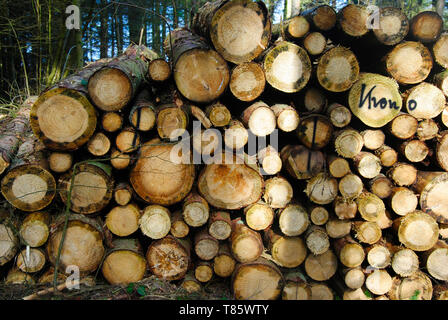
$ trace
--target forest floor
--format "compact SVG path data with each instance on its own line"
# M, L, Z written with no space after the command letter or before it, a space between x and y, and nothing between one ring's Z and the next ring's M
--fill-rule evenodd
M221 279L213 280L202 288L201 292L189 293L176 284L156 278L154 275L139 282L126 285L109 285L104 282L99 282L94 286L89 286L81 285L79 289L65 290L40 296L34 300L231 300L232 296L229 290L229 285ZM6 285L0 284L0 300L20 300L39 291L50 288L50 285Z

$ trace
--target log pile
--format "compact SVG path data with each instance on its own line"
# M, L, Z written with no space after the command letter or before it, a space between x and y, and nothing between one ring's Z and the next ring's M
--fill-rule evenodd
M84 278L99 270L110 284L122 284L139 281L149 274L177 283L189 292L198 291L213 278L227 279L236 299L324 300L329 299L446 299L448 292L448 231L448 178L447 35L442 33L442 19L434 12L422 12L409 19L397 8L381 8L379 29L366 29L368 11L364 6L349 4L338 12L325 4L273 26L264 3L248 0L218 0L204 5L196 14L189 28L173 29L164 40L168 63L147 47L132 45L121 56L95 62L43 92L28 115L33 134L22 142L17 138L27 130L25 110L5 127L10 136L0 138L1 193L6 201L17 209L13 215L6 211L0 214L0 265L9 267L6 282L51 281L57 269L62 282L68 267L76 265Z

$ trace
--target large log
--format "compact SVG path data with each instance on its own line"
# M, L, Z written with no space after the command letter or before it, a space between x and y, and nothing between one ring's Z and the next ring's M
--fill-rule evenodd
M207 3L199 8L191 24L194 31L204 37L210 39L217 51L227 60L233 63L238 64L251 61L260 55L267 46L268 46L271 34L271 24L269 14L264 3L259 1L245 0L232 1L226 0L215 0L217 1Z
M437 12L433 11L422 11L413 17L410 22L410 36L417 41L424 43L432 43L438 39L443 30L443 20Z
M115 239L112 243L113 247L106 253L101 270L106 280L112 285L119 284L127 284L139 281L143 279L147 268L147 264L140 243L135 239Z
M188 99L198 103L208 103L216 99L222 95L228 84L230 79L229 69L226 62L216 51L212 50L204 39L192 33L186 29L175 29L170 32L169 36L165 39L164 46L165 51L171 59L172 67L174 71L174 80L180 93Z
M392 7L379 8L379 28L374 28L373 32L377 40L381 43L387 45L395 45L401 42L407 35L409 31L409 23L408 19L406 15L400 8Z
M164 205L170 205L180 202L187 196L191 189L195 178L195 170L194 165L189 162L185 164L173 162L172 155L175 145L162 143L157 138L146 143L141 147L137 163L130 173L130 181L137 194L144 200L149 203Z
M97 107L104 111L118 111L125 107L136 95L142 83L147 79L149 62L158 58L158 55L153 51L143 46L131 45L122 55L110 61L96 70L89 78L87 87L90 98L95 105Z
M206 199L208 203L220 209L237 210L258 201L262 197L263 180L259 173L249 166L245 164L243 160L237 155L226 154L222 154L223 164L211 164L207 165L198 178L198 189L201 195ZM226 164L226 159L230 160L231 164Z

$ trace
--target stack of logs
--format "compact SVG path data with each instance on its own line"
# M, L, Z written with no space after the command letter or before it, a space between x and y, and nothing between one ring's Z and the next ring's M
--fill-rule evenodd
M212 279L229 278L235 299L448 299L448 173L448 110L446 103L448 89L448 35L442 33L443 21L436 12L421 12L409 20L398 8L381 8L378 29L368 29L368 9L351 3L338 12L324 4L274 26L263 2L247 0L220 0L205 4L195 15L191 27L173 30L164 41L169 63L144 46L131 45L121 57L97 61L42 93L28 114L26 109L7 125L0 140L1 193L15 211L4 210L0 227L0 264L9 267L6 283L64 281L67 271L76 266L84 278L99 271L110 284L137 282L149 274L177 283L187 290L198 291ZM34 135L27 134L30 126Z

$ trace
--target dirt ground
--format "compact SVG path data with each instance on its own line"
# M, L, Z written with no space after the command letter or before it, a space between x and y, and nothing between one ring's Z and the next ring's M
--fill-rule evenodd
M36 298L36 300L229 300L233 298L229 290L229 285L221 279L213 280L205 285L200 292L190 294L180 287L178 283L171 283L152 276L139 282L127 285L109 285L102 280L98 280L96 285L91 287L81 285L79 290L75 289L70 291L67 289L59 292L43 295ZM8 285L0 284L0 300L20 300L39 291L52 287L49 285Z

